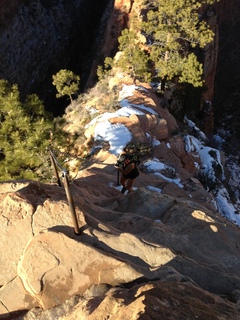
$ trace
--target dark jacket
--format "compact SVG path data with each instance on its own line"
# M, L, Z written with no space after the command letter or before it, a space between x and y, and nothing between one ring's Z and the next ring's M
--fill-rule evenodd
M123 173L123 176L127 179L134 179L138 177L139 176L139 172L137 167L135 163L134 166L134 167L128 174L124 175ZM128 165L124 166L126 167L123 166L123 169L126 169Z

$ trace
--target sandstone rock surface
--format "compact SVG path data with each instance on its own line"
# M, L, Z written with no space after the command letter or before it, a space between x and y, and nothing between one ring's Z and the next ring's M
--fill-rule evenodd
M96 160L86 168L80 171L78 177L70 184L80 228L80 236L74 233L72 220L64 189L54 184L46 184L30 181L2 183L0 190L1 202L0 209L2 222L1 234L4 245L1 249L2 263L7 272L2 274L0 292L1 314L10 317L19 310L32 309L38 306L44 310L56 308L75 296L79 297L68 315L63 313L62 319L100 319L105 311L112 320L130 314L132 319L138 319L140 314L144 314L147 320L150 315L159 312L166 316L172 312L172 320L174 316L171 306L177 306L176 313L185 314L186 319L191 319L191 314L202 315L201 308L206 308L206 312L214 316L220 312L221 306L225 308L222 319L226 319L230 312L234 315L239 314L238 307L225 299L235 290L240 290L240 237L239 228L227 221L213 210L203 201L171 193L171 185L158 178L142 172L136 183L136 190L128 195L122 195L116 187L116 171L112 164L114 159L105 151L98 155L103 161ZM159 193L149 190L149 186L160 187L168 192ZM9 299L9 292L15 293L15 299ZM185 306L191 299L189 312ZM185 304L180 307L178 302L183 299ZM167 299L168 294L174 295ZM105 289L102 293L101 286ZM92 308L87 308L88 303Z
M113 166L116 159L107 152L101 151L79 173L70 186L73 197L81 234L75 235L69 207L64 189L54 184L46 184L30 181L13 181L0 184L0 238L1 242L0 263L1 268L0 285L0 319L80 319L159 319L190 319L240 319L239 299L240 283L240 237L239 228L215 212L212 196L195 177L196 169L194 162L201 162L192 154L186 154L182 137L176 134L177 122L151 91L142 90L128 99L132 104L143 103L156 111L159 116L150 115L113 118L113 122L125 124L132 133L136 142L142 142L146 132L163 141L154 150L152 155L173 166L182 184L181 188L175 184L168 182L145 168L136 182L136 190L123 197L116 185L116 172ZM24 20L16 34L18 41L8 37L8 31L15 32L16 24L11 24L15 15L0 17L4 24L10 24L10 30L1 33L2 50L16 50L9 43L17 43L17 53L19 58L30 52L29 45L30 28L26 29L33 21L22 19L27 10L24 6L17 21ZM137 7L138 1L116 1L111 22L108 27L108 35L113 35L113 25L118 26L111 44L107 41L103 52L107 53L114 48L118 35L127 24L133 5ZM12 70L16 63L5 63L15 55L4 56L2 68L11 79L19 79L27 92L35 80L44 78L45 69L36 65L34 78L25 77L26 68L32 69L36 60L40 61L38 49L33 59L27 59L31 66ZM215 43L206 56L211 67L207 80L210 88L207 97L212 98L211 82L215 73L215 64L217 44ZM52 23L44 13L46 8L40 5L40 0L30 3L38 6L40 29L48 30ZM56 34L51 34L53 38L48 51L44 51L50 61L55 60L55 53L52 48L61 42ZM56 10L59 20L63 20L65 10L63 6ZM22 46L24 52L18 52L20 40L25 44L29 36L28 46ZM72 24L65 19L66 28ZM68 34L68 30L64 29L60 33ZM25 309L31 311L24 315ZM80 1L73 2L78 6ZM35 48L39 48L38 41Z

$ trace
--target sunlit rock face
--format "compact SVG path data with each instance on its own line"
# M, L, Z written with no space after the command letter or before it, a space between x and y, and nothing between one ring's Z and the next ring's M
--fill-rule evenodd
M42 183L34 181L8 181L0 183L0 241L2 245L0 249L0 264L2 271L0 278L0 314L12 320L13 316L24 310L30 310L28 315L20 320L40 319L40 315L52 320L61 314L63 319L101 319L104 313L110 320L119 317L125 318L127 313L131 319L141 319L142 315L154 318L159 313L167 317L172 314L175 319L184 314L184 319L192 320L192 314L201 317L205 311L211 319L213 313L224 319L235 319L239 312L238 301L238 292L240 288L240 257L238 248L240 240L239 228L217 213L213 194L207 191L196 177L196 163L201 164L201 159L194 149L185 150L183 137L174 130L176 123L174 118L142 84L138 89L131 88L129 99L132 104L141 106L144 102L149 107L139 116L111 118L114 123L120 119L126 124L137 142L143 131L162 140L149 152L141 157L140 173L134 184L134 190L124 196L117 182L117 172L114 166L118 157L102 147L85 161L83 168L77 170L69 186L69 190L73 199L76 218L80 229L75 232L72 209L65 188L55 183ZM173 167L163 170L148 166L150 160L158 160ZM161 118L150 117L150 109ZM68 127L74 129L74 122ZM191 313L187 313L190 307Z
M228 302L226 298L235 290L240 290L239 253L236 249L240 240L239 228L226 220L210 208L210 203L203 191L200 198L196 190L202 188L193 179L191 195L158 177L141 172L136 184L136 190L128 195L122 195L116 188L116 172L113 165L114 159L106 152L102 152L97 161L80 172L70 187L80 228L80 235L75 234L64 188L57 185L26 181L2 183L0 187L1 255L0 263L2 269L0 295L0 312L7 317L20 310L29 310L39 306L44 311L63 304L78 295L78 313L88 317L94 311L84 307L86 304L95 305L93 319L102 317L103 308L110 314L114 313L118 314L129 312L134 315L135 309L146 315L150 312L172 313L167 302L177 306L179 299L185 301L191 306L192 314L198 314L200 305L209 312L212 308L226 320L229 313L237 316L238 306ZM150 191L149 186L162 189L162 193ZM149 298L152 308L144 308L145 303ZM113 310L111 300L117 307L120 297L122 304ZM175 310L176 314L187 311L180 307ZM136 308L131 309L130 304L136 304ZM94 296L98 296L98 302L95 306L96 300ZM122 299L123 292L126 300ZM134 319L141 319L136 315ZM185 319L191 319L190 315Z

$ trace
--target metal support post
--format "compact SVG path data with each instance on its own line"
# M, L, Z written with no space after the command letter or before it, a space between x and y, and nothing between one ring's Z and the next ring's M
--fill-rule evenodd
M61 183L58 172L54 158L52 154L51 150L49 150L50 157L52 166L53 166L54 170L58 185L61 186Z
M117 168L117 186L121 185L120 184L119 179L119 170Z
M75 233L76 235L80 235L79 227L77 219L76 213L72 196L70 192L69 185L69 181L67 175L66 171L62 172L64 181L64 186L68 202L72 217Z

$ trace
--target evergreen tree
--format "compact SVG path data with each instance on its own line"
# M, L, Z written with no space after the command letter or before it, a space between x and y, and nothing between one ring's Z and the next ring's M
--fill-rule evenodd
M98 76L101 80L105 74L111 75L111 68L115 67L119 68L126 74L133 76L134 80L139 79L139 80L149 82L151 78L151 66L148 53L147 52L148 48L145 44L145 37L142 37L140 31L140 22L139 18L136 14L131 17L131 29L125 28L121 33L121 35L118 39L119 43L119 47L120 53L113 59L107 57L104 62L104 67L98 67Z
M52 76L53 82L52 81L53 84L56 88L58 92L56 96L57 98L67 95L70 97L71 103L72 101L72 95L78 92L80 83L80 77L72 72L72 71L64 69L61 69L57 74Z
M42 157L48 145L49 145L50 133L53 128L52 118L45 112L41 100L35 95L28 96L25 102L21 102L18 87L15 85L11 86L6 80L0 80L0 164L1 180L19 179L21 178L38 179L42 174L39 170L43 165L43 161Z
M114 62L112 58L108 57L106 57L104 61L104 66L99 65L97 69L97 75L99 80L103 80L106 74L110 73L110 71L111 71L114 64Z
M203 48L213 40L214 34L210 29L207 24L199 15L199 9L204 5L214 4L215 0L163 0L147 0L145 3L148 9L146 19L143 23L142 27L148 41L150 50L150 57L154 64L158 76L163 80L173 80L176 76L179 82L187 82L197 87L203 85L202 77L203 69L201 64L194 53L194 48L198 47Z
M131 24L130 29L123 30L119 39L118 37L120 54L112 62L111 67L118 66L126 73L141 80L149 81L151 77L157 77L161 79L162 91L167 80L176 80L179 82L191 84L195 87L203 87L203 66L198 60L196 49L203 48L213 40L214 36L213 32L199 14L201 8L205 5L211 5L219 0L142 0L141 20L138 15L131 17ZM104 76L104 68L99 68L99 75ZM109 63L107 68L105 62L105 71L109 71Z
M148 54L144 51L143 46L141 48L141 42L136 36L136 32L128 29L124 29L121 34L118 40L119 42L119 50L121 50L121 55L116 63L117 66L130 75L135 79L137 78L144 81L149 82L151 78L149 59Z

